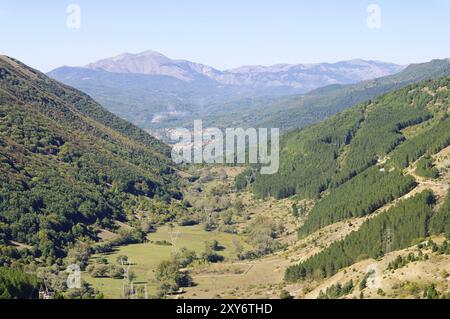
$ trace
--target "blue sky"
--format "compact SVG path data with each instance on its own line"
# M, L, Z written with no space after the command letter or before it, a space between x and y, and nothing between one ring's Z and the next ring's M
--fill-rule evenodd
M12 56L42 71L48 71L62 65L83 65L96 60L126 52L136 53L150 49L160 52L172 58L181 58L210 65L219 69L224 69L251 64L258 64L331 62L355 58L374 59L404 64L450 57L450 0L369 0L317 0L313 1L293 0L239 0L183 0L148 1L138 0L70 0L11 1L0 0L0 53ZM66 25L66 7L72 3L79 4L81 9L81 29L69 29ZM381 7L381 29L368 29L366 7L373 3Z

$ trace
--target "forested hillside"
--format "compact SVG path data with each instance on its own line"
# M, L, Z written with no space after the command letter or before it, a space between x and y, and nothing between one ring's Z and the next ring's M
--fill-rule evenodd
M0 245L7 245L13 241L30 247L31 260L38 257L51 262L53 258L65 256L67 246L81 238L97 239L94 228L112 228L115 220L125 220L142 199L156 199L169 205L173 198L180 198L173 167L168 156L170 149L140 129L124 121L104 109L85 94L61 84L9 57L0 56Z
M450 60L436 60L426 63L411 65L404 70L396 74L376 79L348 85L333 85L317 89L306 94L279 98L273 101L258 101L244 110L237 111L227 109L226 114L216 114L210 120L215 125L226 125L231 123L235 126L254 127L277 127L284 131L289 131L303 128L321 121L356 104L364 102L390 92L421 81L438 78L450 75Z
M433 153L450 144L450 132L447 128L450 121L448 117L450 78L446 77L439 80L427 81L398 90L366 103L358 105L319 124L287 135L284 139L280 155L280 172L273 176L257 176L252 186L255 193L262 197L269 196L280 198L296 195L302 197L319 198L321 193L329 189L333 190L370 167L388 160L387 169L400 169L427 153ZM406 138L402 130L416 126L421 127L420 133Z
M280 199L296 195L296 199L311 198L317 202L309 211L305 221L299 230L299 236L305 237L326 226L342 221L369 215L413 190L416 186L415 178L404 170L415 162L417 175L432 179L439 177L439 172L433 165L432 156L450 145L450 118L448 114L450 107L450 77L426 81L387 94L372 101L355 106L317 125L287 135L282 143L280 172L274 176L260 176L250 170L238 178L240 188L244 188L247 180L254 181L249 187L260 197L272 196ZM449 234L449 198L444 202L439 211L433 210L434 194L430 191L400 202L388 210L365 222L361 228L300 264L289 267L285 274L288 281L295 281L308 278L325 278L333 275L339 270L367 258L377 258L392 250L403 249L412 245L414 240L432 235Z
M394 199L398 198L412 190L416 185L414 178L411 176L405 176L398 171L390 172L380 172L379 168L374 167L362 173L341 186L332 191L314 206L310 213L308 218L300 230L300 235L307 235L323 227L339 221L355 217L362 217L372 213Z
M42 283L36 276L27 274L17 269L11 269L0 267L0 299L37 299L39 291L39 287Z
M433 217L431 220L431 229L433 233L441 234L445 234L449 239L450 237L450 192L449 192L443 205L440 209Z
M342 221L373 214L380 208L412 191L416 186L416 179L405 170L413 165L415 174L431 180L438 178L440 173L433 165L433 156L450 145L450 77L429 80L389 93L374 100L353 107L317 125L287 135L284 139L280 156L281 163L279 175L271 176L260 176L249 169L238 181L255 180L249 185L258 196L282 198L296 195L296 199L311 198L317 202L309 211L305 221L299 230L299 235L305 237L326 226ZM311 278L316 279L330 277L341 269L368 258L378 258L391 251L407 248L416 240L432 235L449 234L449 201L448 197L439 209L435 209L435 196L432 191L427 191L400 201L389 209L368 220L356 231L300 264L292 266L286 270L286 280L293 281ZM253 174L252 179L243 178L249 174ZM245 182L240 187L245 187Z
M432 215L432 208L435 200L431 191L426 191L422 193L404 201L395 206L388 211L367 221L361 227L358 231L352 233L343 240L334 243L328 248L304 262L298 265L294 265L287 269L285 278L289 281L295 281L304 279L313 276L317 278L325 278L333 275L339 270L365 258L377 258L393 250L399 250L413 245L413 240L423 238L429 235L429 220Z

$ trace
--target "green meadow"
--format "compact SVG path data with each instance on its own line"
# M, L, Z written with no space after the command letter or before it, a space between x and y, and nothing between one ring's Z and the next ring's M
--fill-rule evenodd
M141 282L148 282L148 291L150 296L156 294L157 283L154 275L154 271L159 263L170 258L174 248L168 245L163 245L155 243L164 241L171 242L169 227L165 226L158 229L157 232L148 235L148 242L143 244L137 244L118 247L112 253L96 255L92 257L91 262L95 262L96 258L106 258L110 264L117 264L117 257L122 255L128 257L132 264L130 271L136 275L136 281ZM173 232L179 232L178 239L176 243L177 249L186 248L193 250L200 254L205 250L205 241L217 240L224 250L220 252L227 260L235 258L235 252L232 240L235 235L219 232L206 232L200 225L195 226L181 227L178 226L174 227ZM104 294L105 298L121 298L123 294L123 279L99 278L94 278L87 273L83 273L83 279Z

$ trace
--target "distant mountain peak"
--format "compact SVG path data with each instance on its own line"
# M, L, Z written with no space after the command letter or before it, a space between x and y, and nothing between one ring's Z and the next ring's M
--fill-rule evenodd
M161 75L170 76L184 81L188 81L192 80L191 75L185 70L179 67L176 62L156 51L149 50L136 54L126 53L110 58L103 59L87 65L86 68L90 69L99 70L115 73L143 74L150 75Z
M358 59L333 63L295 64L276 64L271 66L255 65L248 65L224 71L220 71L210 66L185 60L174 60L156 51L148 50L137 54L126 53L92 63L85 67L89 69L100 70L114 73L137 74L168 76L186 82L190 82L200 78L214 81L221 85L245 86L262 88L267 87L290 87L306 91L323 86L337 83L344 84L367 80L392 74L400 71L405 67L390 63Z
M151 50L147 50L139 53L133 53L125 52L115 56L108 58L102 59L96 62L87 65L94 65L102 61L110 60L114 60L118 61L129 58L144 57L163 57L169 59L164 55L163 54L156 51Z
M373 79L396 73L402 70L402 66L383 62L367 61L359 59L333 63L299 64L277 64L270 66L250 65L230 70L221 71L207 65L180 59L174 60L158 52L149 50L141 53L125 53L90 64L84 68L60 68L48 73L51 77L88 93L121 116L144 128L151 128L155 126L172 125L192 116L205 116L226 111L242 113L251 105L286 95L307 93L322 87L339 84L345 85Z
M133 55L143 56L159 56L166 57L165 55L159 52L152 50L147 50L145 51L144 51L140 53L135 54ZM134 54L130 54L132 55Z

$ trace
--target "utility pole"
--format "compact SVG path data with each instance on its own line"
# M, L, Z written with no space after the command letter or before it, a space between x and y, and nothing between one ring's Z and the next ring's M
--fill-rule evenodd
M44 288L41 284L39 291L39 299L45 300L49 300L53 299L54 295L54 293L50 290L48 288L47 281L44 277Z
M391 229L388 227L386 230L385 237L386 245L386 249L385 253L387 254L391 252L392 252L392 242L393 242L392 238Z
M179 238L180 234L180 232L175 230L174 226L171 223L169 226L169 234L172 246L172 251L174 254L177 250L177 242Z
M129 259L125 260L126 259L121 259L120 262L122 266L123 270L123 294L124 298L130 298L131 295L132 297L132 288L133 290L132 282L130 286L130 273L131 263Z
M214 294L213 298L216 299L218 294L217 293L217 281L218 279L216 275L213 275L212 279L214 284Z
M141 291L142 293L143 291L143 299L147 300L148 298L148 283L146 282L131 282L130 295L130 299L140 299L139 295Z

